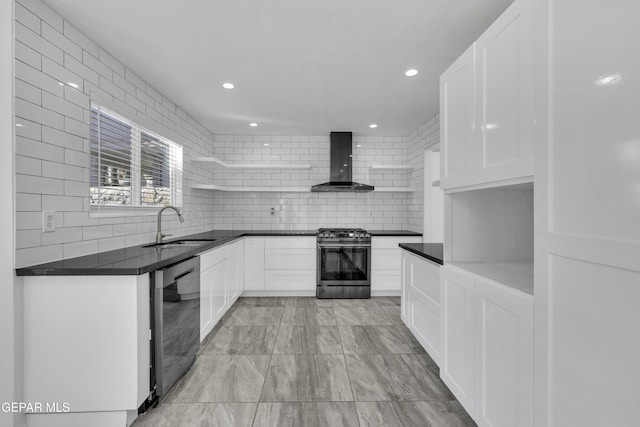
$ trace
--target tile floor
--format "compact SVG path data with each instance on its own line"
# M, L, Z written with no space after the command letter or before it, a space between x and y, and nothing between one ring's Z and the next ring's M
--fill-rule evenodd
M194 366L174 387L161 405L138 418L132 427L189 427L193 426L230 427L403 427L476 426L439 377L438 368L400 320L400 300L396 297L380 297L367 300L318 300L314 298L273 298L240 298L203 343Z

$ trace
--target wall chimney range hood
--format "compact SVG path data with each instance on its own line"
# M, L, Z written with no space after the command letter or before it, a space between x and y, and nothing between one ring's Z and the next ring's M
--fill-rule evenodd
M322 184L315 185L311 187L311 192L368 192L374 190L374 186L358 183L352 181L352 132L331 132L330 137L330 181Z

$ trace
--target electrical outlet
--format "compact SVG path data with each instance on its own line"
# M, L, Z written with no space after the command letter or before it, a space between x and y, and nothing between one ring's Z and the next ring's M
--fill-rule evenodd
M42 228L43 232L51 232L55 231L56 227L56 212L54 211L43 211L42 214Z

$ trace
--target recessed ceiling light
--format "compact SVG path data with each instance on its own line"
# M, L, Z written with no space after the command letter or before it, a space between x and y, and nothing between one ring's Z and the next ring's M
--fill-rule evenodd
M264 143L263 146L269 146L269 143Z
M416 69L410 69L405 72L406 77L407 76L410 77L414 76L418 74L418 70Z
M369 127L372 128L376 128L379 126L376 124L370 124Z
M79 87L79 85L75 83L71 82L69 82L68 85L73 88L76 89L80 88Z
M257 123L253 122L248 125L252 127L257 127L258 125Z
M363 146L361 144L357 144L356 147L359 148Z
M232 89L236 86L234 84L227 82L225 84L224 82L222 86L226 89Z

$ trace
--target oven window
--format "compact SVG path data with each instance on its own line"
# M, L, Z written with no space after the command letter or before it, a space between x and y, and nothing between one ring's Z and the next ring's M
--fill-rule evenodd
M365 247L332 247L328 248L320 248L320 279L323 281L364 281L368 280L367 274L368 270L368 254L369 248Z

